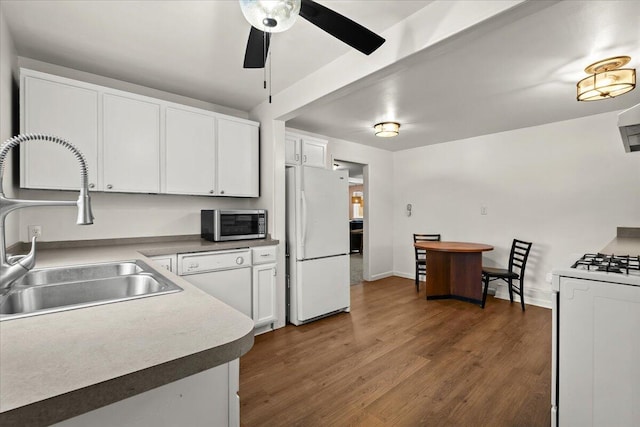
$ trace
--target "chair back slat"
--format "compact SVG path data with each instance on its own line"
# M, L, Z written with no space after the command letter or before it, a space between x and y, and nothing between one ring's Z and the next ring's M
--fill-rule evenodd
M512 245L509 261L509 271L513 272L518 274L520 282L524 280L525 269L532 243L516 239L514 239ZM518 271L514 271L517 269Z
M414 243L426 241L441 241L441 234L424 234L414 233L413 235ZM426 250L414 247L416 261L420 260L424 260L426 256Z

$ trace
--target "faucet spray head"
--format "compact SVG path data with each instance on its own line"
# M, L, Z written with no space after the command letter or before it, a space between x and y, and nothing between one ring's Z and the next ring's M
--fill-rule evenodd
M79 225L88 225L93 224L94 217L92 211L91 204L91 200L87 189L82 187L77 203L78 210L77 223Z

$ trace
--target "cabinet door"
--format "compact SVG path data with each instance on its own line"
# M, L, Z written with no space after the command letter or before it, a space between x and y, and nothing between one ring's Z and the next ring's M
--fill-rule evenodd
M561 277L559 300L558 364L559 386L558 413L560 426L640 426L640 412L637 407L640 394L640 370L637 363L640 358L640 287L635 286Z
M276 264L266 264L253 267L253 319L257 327L258 327L276 320Z
M22 133L41 133L56 136L68 141L80 150L85 157L88 166L90 187L94 189L97 183L98 123L98 95L96 91L26 76L23 81L23 109L24 119ZM26 188L67 189L77 189L81 187L79 162L69 150L55 143L38 141L30 141L20 146L24 150L21 180L21 186Z
M159 193L159 146L160 108L159 104L111 94L104 94L104 123L104 191L123 192Z
M326 166L326 149L327 141L320 141L312 139L302 138L302 164L306 166L325 168Z
M301 163L300 142L301 144L300 138L290 135L285 135L285 163L292 165L298 165Z
M215 191L215 116L169 107L166 110L166 192L174 194L186 194L213 195Z
M241 122L219 118L217 129L217 183L218 195L229 196L259 197L259 130L257 126Z

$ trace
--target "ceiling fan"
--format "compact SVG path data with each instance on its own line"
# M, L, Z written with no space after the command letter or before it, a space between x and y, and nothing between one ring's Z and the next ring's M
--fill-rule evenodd
M342 15L312 0L239 0L242 12L247 20L252 26L250 32L244 59L244 68L264 68L269 47L271 33L285 31L293 25L299 15L318 27L359 51L367 55L371 54L385 42L383 38L361 25Z

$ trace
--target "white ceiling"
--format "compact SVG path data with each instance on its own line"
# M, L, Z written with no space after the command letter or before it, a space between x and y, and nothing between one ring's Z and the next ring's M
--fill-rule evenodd
M287 126L390 150L403 149L622 109L640 103L640 89L612 100L587 103L575 102L575 82L584 76L583 67L596 60L622 53L633 57L631 65L640 69L640 1L529 1L453 37L417 53L339 92L344 95L306 107L301 115L287 122ZM249 28L235 0L207 1L28 1L2 0L0 6L10 29L18 55L247 111L265 101L261 70L243 70L242 65ZM349 51L350 48L301 18L292 29L272 37L274 95ZM380 33L432 2L428 1L324 1L319 2ZM374 138L372 124L382 120L396 120L402 123L400 136L390 139Z

